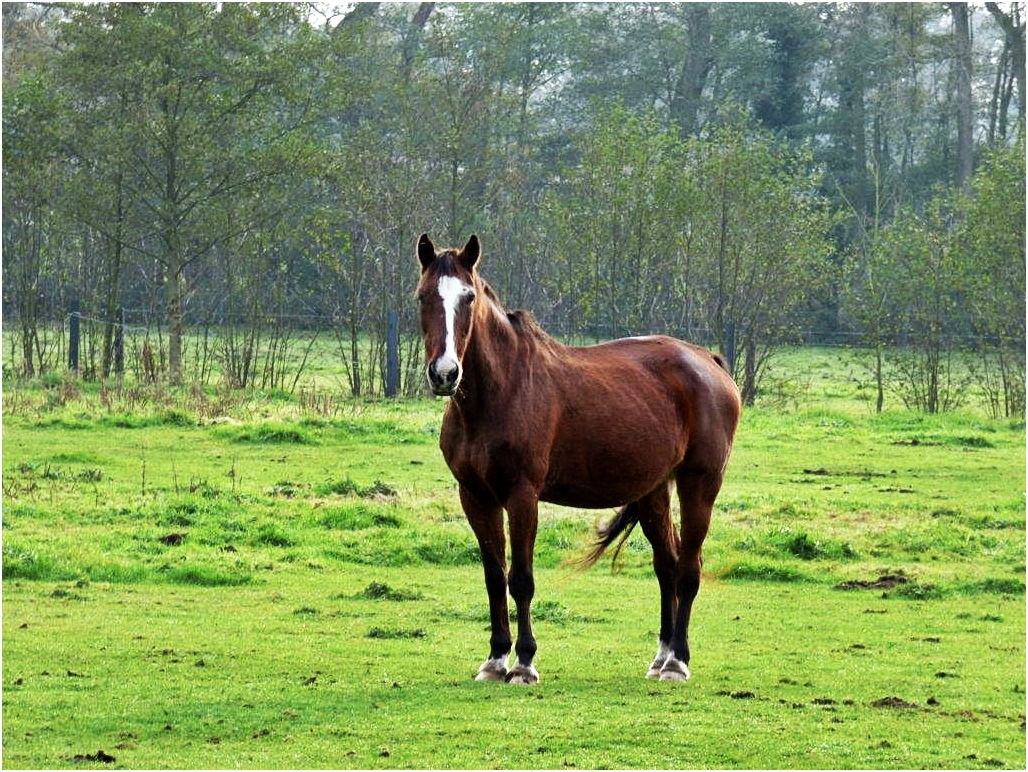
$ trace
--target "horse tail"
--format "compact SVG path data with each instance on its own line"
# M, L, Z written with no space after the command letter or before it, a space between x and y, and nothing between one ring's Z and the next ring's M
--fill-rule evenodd
M638 502L631 502L619 510L618 514L607 523L602 525L598 525L596 529L596 541L593 547L578 563L581 570L585 570L595 564L612 543L617 542L612 561L612 569L614 568L618 557L633 529L638 524L640 515Z

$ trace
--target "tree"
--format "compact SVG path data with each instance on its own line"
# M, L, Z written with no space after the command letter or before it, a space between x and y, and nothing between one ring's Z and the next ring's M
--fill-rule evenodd
M554 263L559 267L557 296L565 309L595 333L608 337L641 332L674 331L717 344L728 359L748 404L756 398L769 359L780 346L795 337L802 311L821 289L829 248L826 237L832 220L817 196L818 178L808 170L809 156L793 151L744 119L689 140L679 140L677 130L662 130L654 116L639 117L617 107L595 126L583 151L581 166L569 173L557 197L548 200L547 213L552 223Z
M594 335L608 337L687 327L675 277L683 261L681 238L690 199L688 183L683 173L685 157L675 131L664 130L654 114L638 116L616 106L600 119L583 144L581 164L568 173L557 196L547 199L551 260L558 270L549 291L563 314L573 315L572 327L585 327Z
M971 181L971 196L964 203L963 229L959 235L967 257L969 276L966 297L980 355L980 366L993 414L1006 416L1025 415L1025 265L1025 143L1023 135L1013 147L999 146L987 153L979 170ZM992 377L998 370L998 379Z
M21 347L21 371L30 378L46 367L46 356L43 326L48 315L45 307L44 286L56 280L59 246L67 224L58 207L62 184L60 143L56 130L60 124L61 108L55 96L49 72L44 70L31 73L6 89L3 114L3 217L4 309L15 308Z
M700 208L691 215L700 274L705 278L693 287L704 304L713 335L725 352L746 404L753 403L770 357L785 343L797 336L802 310L822 291L830 249L827 238L832 221L817 193L820 179L809 171L810 156L791 150L765 132L742 121L715 129L695 143L692 174L699 190Z
M1025 36L1025 22L1020 18L1021 10L1021 3L1011 3L1011 9L1010 13L1003 11L996 2L986 2L986 7L1004 33L1005 41L1010 53L1009 59L1017 86L1019 112L1021 121L1024 122L1025 106L1025 75L1026 59Z
M904 403L910 408L930 413L944 412L958 407L965 398L967 381L958 359L970 332L967 314L961 303L968 279L965 257L954 234L960 216L950 197L940 192L923 215L907 210L882 230L874 247L871 271L878 277L888 276L892 301L886 311L894 343L902 344L895 358L896 387Z
M318 79L293 77L307 47L296 6L275 5L153 4L81 6L72 8L61 39L71 52L63 72L63 85L86 126L92 118L117 130L108 146L100 148L72 140L79 155L106 153L111 160L97 170L97 184L124 186L115 196L121 207L127 197L137 229L133 249L157 259L165 268L166 308L169 327L169 368L173 381L181 378L183 318L190 290L190 268L217 245L254 226L253 221L226 218L228 200L249 193L289 168L301 146L291 142L308 117L312 97L297 84ZM92 222L112 221L109 204L104 211L84 215ZM132 115L110 116L111 104L131 104ZM123 240L114 232L110 240L117 249Z

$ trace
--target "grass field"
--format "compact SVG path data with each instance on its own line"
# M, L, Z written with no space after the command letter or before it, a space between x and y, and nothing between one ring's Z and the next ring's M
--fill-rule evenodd
M657 593L644 537L633 536L614 575L607 564L576 574L565 562L579 555L599 514L544 506L537 548L538 687L520 689L471 680L487 651L488 615L477 551L436 444L443 401L358 402L138 388L115 394L69 382L3 391L3 767L219 768L1024 768L1025 760L1025 424L968 414L936 416L868 410L857 361L844 351L797 351L782 360L775 394L745 413L706 549L705 580L693 614L693 679L684 685L653 683L643 677L656 645Z

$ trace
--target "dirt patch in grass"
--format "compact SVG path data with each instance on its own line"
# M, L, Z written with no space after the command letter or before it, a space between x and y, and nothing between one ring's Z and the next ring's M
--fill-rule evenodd
M909 702L899 697L891 696L871 701L870 707L881 708L906 709L918 709L921 707L918 704Z
M116 758L108 754L101 749L93 754L77 754L70 759L71 764L90 764L94 763L111 764L115 763Z
M911 579L901 574L884 574L873 580L855 580L843 582L837 585L837 589L844 590L867 589L874 589L889 590L894 588L899 585L908 583Z

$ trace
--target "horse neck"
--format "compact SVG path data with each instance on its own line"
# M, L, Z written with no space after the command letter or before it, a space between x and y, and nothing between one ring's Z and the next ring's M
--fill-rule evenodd
M464 375L460 390L462 403L468 407L487 404L491 399L503 399L509 394L513 379L518 377L528 363L523 361L527 353L518 332L510 322L504 309L490 291L480 293L487 301L478 305L470 339L464 359Z

